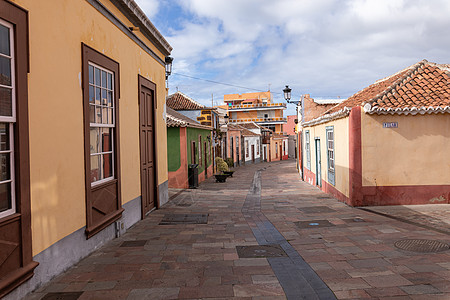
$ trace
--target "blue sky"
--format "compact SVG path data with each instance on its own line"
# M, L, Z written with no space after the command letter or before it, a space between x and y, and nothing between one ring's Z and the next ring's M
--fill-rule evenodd
M315 99L348 97L379 79L389 76L423 59L438 63L450 63L450 1L444 0L226 0L135 0L173 47L173 74L169 79L170 94L179 91L206 105L211 105L212 96L216 104L220 104L225 93L241 93L270 89L274 94L274 102L283 102L282 89L288 84L292 89L293 99L299 99L302 94L309 94ZM189 78L194 77L229 84L225 85ZM285 115L294 114L294 106L290 105ZM249 88L239 88L231 85Z

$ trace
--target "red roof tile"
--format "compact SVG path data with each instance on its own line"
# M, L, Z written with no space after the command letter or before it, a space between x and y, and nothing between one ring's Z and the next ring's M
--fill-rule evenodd
M206 126L201 124L194 120L174 110L169 107L167 107L166 116L166 123L167 127L191 127L196 128L207 129L211 130L212 129L210 126Z
M175 110L196 110L203 109L206 107L205 106L197 102L196 101L180 92L176 92L175 94L169 95L166 101L166 105L171 108Z
M357 106L364 106L365 112L382 114L391 113L410 114L438 112L450 112L450 65L436 64L424 60L399 72L391 76L378 81L325 112L324 114L330 114L337 113L345 108L351 108Z

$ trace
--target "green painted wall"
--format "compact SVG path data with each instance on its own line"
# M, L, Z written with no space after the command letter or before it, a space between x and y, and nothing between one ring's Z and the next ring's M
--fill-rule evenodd
M168 171L171 172L177 171L180 167L181 166L180 151L180 128L178 127L168 127L167 130L167 143L168 165Z
M191 164L191 141L196 141L196 160L198 163L199 155L198 151L199 135L203 136L202 137L202 144L201 148L202 154L202 163L198 166L199 173L203 172L205 168L204 163L204 142L208 143L207 144L207 166L210 166L212 162L211 159L211 143L207 140L207 136L210 136L211 132L210 130L205 129L191 128L187 128L187 152L188 164Z

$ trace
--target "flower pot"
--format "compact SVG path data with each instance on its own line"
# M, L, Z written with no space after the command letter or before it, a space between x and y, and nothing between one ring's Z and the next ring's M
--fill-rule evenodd
M226 178L229 176L225 174L214 174L216 181L217 182L226 182Z

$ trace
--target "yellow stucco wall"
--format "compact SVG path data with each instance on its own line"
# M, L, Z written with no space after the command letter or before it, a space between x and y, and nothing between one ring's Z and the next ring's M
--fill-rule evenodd
M424 185L439 185L450 184L450 118L448 114L440 114L408 116L402 115L369 115L362 112L362 156L363 186ZM398 128L383 128L383 122L398 122Z
M157 84L157 93L158 175L160 184L168 179L167 170L166 127L163 121L163 112L166 92L165 87L164 67L158 63L86 1L61 0L56 1L14 0L18 5L29 11L30 60L29 95L30 161L33 256L64 237L86 225L85 213L84 150L81 74L82 59L81 50L82 42L120 63L120 88L119 113L121 166L121 195L123 204L139 196L140 192L138 87L138 73ZM142 36L140 37L164 60L163 56ZM117 12L106 0L102 0L111 11Z
M346 117L322 124L310 127L305 127L302 129L303 133L303 147L305 147L305 133L308 129L310 133L311 172L316 173L316 157L315 138L320 138L321 170L322 179L329 183L328 174L326 135L326 127L330 126L334 126L334 133L335 141L334 145L335 153L335 183L334 187L347 197L349 196L349 156L348 121L348 117ZM306 154L304 151L303 156L304 161L303 164L306 169Z

